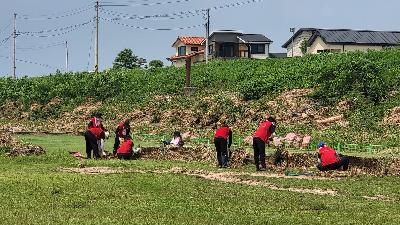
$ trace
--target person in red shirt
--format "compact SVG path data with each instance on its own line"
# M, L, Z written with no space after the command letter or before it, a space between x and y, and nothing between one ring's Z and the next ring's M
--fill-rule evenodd
M230 148L232 143L232 132L228 125L223 121L219 124L219 125L214 135L214 143L216 148L218 164L220 168L225 168L227 167L228 159L228 148Z
M321 171L337 170L343 167L343 171L344 171L348 170L349 162L349 158L347 157L340 157L334 149L327 146L325 142L320 142L317 147L318 149L318 156L320 160L320 162L317 166L317 168Z
M98 112L97 111L94 115L89 121L88 125L88 129L95 127L96 128L102 128L105 132L106 130L103 125L102 122L102 113Z
M98 127L91 127L93 128L89 128L84 134L86 145L86 149L87 159L90 159L91 157L91 153L93 150L93 155L94 159L98 159L102 157L100 156L99 152L99 148L98 141L104 138L105 138L105 134L104 130Z
M119 147L117 150L117 157L120 159L130 160L132 158L133 154L133 148L134 144L131 138L131 136L127 135L126 137L125 135L124 141Z
M265 145L269 143L269 139L271 135L275 132L276 122L276 121L273 117L269 116L267 120L260 123L258 128L254 134L253 137L253 141L254 159L257 171L266 170L265 151Z
M125 136L130 135L130 121L129 119L125 119L125 120L120 122L117 127L115 131L115 141L114 146L113 153L116 154L118 147L119 149L120 143L120 138L125 138Z

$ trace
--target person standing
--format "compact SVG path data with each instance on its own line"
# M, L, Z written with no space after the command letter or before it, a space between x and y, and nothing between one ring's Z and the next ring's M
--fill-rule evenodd
M93 155L94 159L98 159L102 157L101 156L99 153L99 148L98 141L105 137L105 133L101 128L97 127L91 127L93 128L89 128L84 134L86 145L86 149L87 159L90 159L91 157L91 153L93 150Z
M125 120L120 122L117 127L115 131L115 140L114 144L113 153L116 154L118 147L119 149L120 143L120 138L124 138L129 135L130 135L130 121L129 119L125 119Z
M266 121L262 121L253 136L253 141L254 159L257 171L265 171L266 169L265 149L265 145L269 143L269 139L271 135L275 132L276 125L276 121L273 117L269 116Z
M228 159L228 148L230 148L232 143L232 132L228 125L227 126L224 121L217 125L219 125L214 135L214 143L216 148L218 164L220 168L225 168L227 167Z
M348 170L349 162L349 158L347 157L340 157L334 149L329 147L326 143L321 141L317 146L318 150L318 157L320 162L317 166L317 168L321 171L337 170L343 167L343 171L347 171Z
M100 156L106 155L105 154L104 152L105 148L104 142L106 137L108 138L109 133L108 132L104 127L102 121L102 113L98 112L96 112L92 118L90 120L88 124L88 129L94 128L98 128L102 129L105 133L105 136L99 140L97 141L98 145L98 152Z

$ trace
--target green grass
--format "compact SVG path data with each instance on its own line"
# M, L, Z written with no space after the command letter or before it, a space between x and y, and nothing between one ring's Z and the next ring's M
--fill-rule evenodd
M133 173L94 175L75 174L59 172L58 167L77 166L81 162L69 156L67 151L78 150L84 153L84 142L82 137L61 135L57 136L41 136L23 135L20 139L41 145L47 150L46 155L32 157L0 158L0 219L2 224L398 224L400 220L398 213L400 209L398 201L400 197L398 177L368 177L352 178L335 181L308 181L289 179L262 178L280 187L305 187L334 189L339 192L339 196L322 196L271 190L266 188L234 184L230 184L182 175L148 173L144 174ZM210 164L144 160L130 161L121 161L117 160L101 161L88 160L84 162L88 166L106 166L142 169L169 168L176 166L209 170L216 170ZM396 199L398 202L388 202L364 199L364 195L370 196L383 195ZM250 166L239 170L247 171L254 169ZM106 146L111 147L111 140Z

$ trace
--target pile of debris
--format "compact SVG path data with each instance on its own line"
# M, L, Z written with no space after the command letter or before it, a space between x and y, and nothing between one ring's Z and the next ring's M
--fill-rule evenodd
M169 148L157 147L153 147L143 148L139 157L145 159L170 160L185 161L185 162L194 161L212 163L216 163L216 155L215 150L206 146L201 146L197 147L173 147ZM362 175L400 175L400 158L366 158L349 156L350 160L350 170L347 174L351 176ZM266 158L269 170L282 172L291 168L300 168L306 171L316 170L317 158L317 153L290 153L286 150L278 149L276 153L268 156ZM234 150L231 155L229 164L231 168L237 168L242 166L255 163L252 155L242 148L239 148Z
M36 155L40 155L45 153L44 149L42 147L29 144L24 144L18 141L8 133L4 132L0 132L0 148L6 149L6 155L9 156L19 156Z

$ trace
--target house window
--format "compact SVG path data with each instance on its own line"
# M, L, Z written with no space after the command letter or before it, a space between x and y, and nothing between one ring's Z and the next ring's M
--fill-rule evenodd
M181 56L186 55L186 46L180 46L182 47L178 47L178 56Z
M251 44L251 54L265 54L265 44Z
M214 46L213 45L209 45L209 54L212 54L214 51Z
M196 52L198 52L198 47L191 47L191 51Z

